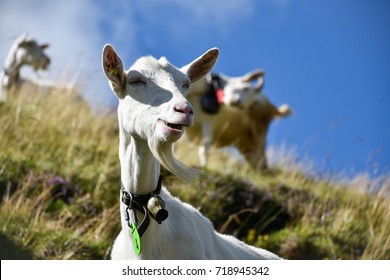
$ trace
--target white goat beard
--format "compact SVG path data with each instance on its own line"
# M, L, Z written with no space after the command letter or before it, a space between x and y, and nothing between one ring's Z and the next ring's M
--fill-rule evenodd
M200 175L200 171L189 167L184 164L178 160L174 157L172 147L172 143L168 142L161 141L153 137L154 138L149 138L148 145L153 154L160 162L166 169L181 179L185 181L190 183L198 179Z

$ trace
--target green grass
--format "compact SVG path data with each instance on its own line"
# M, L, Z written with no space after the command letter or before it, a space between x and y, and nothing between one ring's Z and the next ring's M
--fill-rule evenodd
M120 230L119 207L120 175L118 153L118 128L115 114L94 114L85 103L75 96L56 92L45 94L24 87L19 94L0 106L0 249L1 259L14 258L57 259L108 259L113 241ZM211 219L218 231L234 235L250 244L270 250L287 259L390 259L390 216L389 199L382 195L368 195L356 188L352 188L322 179L306 176L296 168L275 167L266 172L257 172L242 164L231 162L227 156L213 150L208 169L203 171L204 176L197 184L189 185L168 174L163 181L174 194L198 208L202 213ZM197 166L197 155L195 147L182 141L177 146L177 156L189 165Z

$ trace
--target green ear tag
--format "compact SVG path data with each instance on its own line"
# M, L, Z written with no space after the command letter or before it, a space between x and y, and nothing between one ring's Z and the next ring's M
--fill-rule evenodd
M141 251L141 241L137 228L136 224L133 222L130 227L131 228L131 232L134 248L135 251L137 255L140 255Z

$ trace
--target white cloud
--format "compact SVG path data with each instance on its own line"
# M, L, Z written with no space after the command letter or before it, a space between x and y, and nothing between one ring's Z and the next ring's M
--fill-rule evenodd
M163 26L164 33L170 34L173 40L185 40L195 34L207 34L212 37L216 33L223 35L229 34L229 27L238 21L243 20L255 14L253 0L218 0L214 1L206 0L189 1L173 0L156 1L152 0L134 1L125 0L109 1L79 0L56 1L46 0L2 0L0 4L0 62L3 62L14 38L20 34L27 32L41 42L51 43L48 53L52 61L50 69L46 76L51 79L58 79L64 72L68 73L68 80L74 75L78 76L83 89L82 95L90 101L111 104L115 99L109 89L105 78L102 72L100 64L102 46L108 42L115 46L127 66L139 56L145 54L141 47L143 42L151 41L157 46L158 42L154 42L158 27ZM152 32L145 35L143 25L147 25ZM27 71L25 75L32 75L32 71Z

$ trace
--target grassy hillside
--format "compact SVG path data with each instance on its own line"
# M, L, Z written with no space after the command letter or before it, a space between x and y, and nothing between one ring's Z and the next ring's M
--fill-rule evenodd
M0 259L13 258L56 259L108 259L113 241L120 229L118 204L119 190L118 128L115 114L95 114L77 97L59 92L44 94L35 89L24 88L18 96L14 96L5 104L0 105ZM300 171L287 171L280 166L261 174L249 169L246 165L232 163L226 166L227 157L215 151L211 157L211 163L200 183L188 185L167 174L164 182L175 195L197 207L212 221L218 231L234 235L248 243L268 249L288 259L390 259L390 215L389 200L379 195L373 196L366 195L340 185L305 176ZM182 141L177 148L178 157L190 165L196 165L197 155L193 146Z

